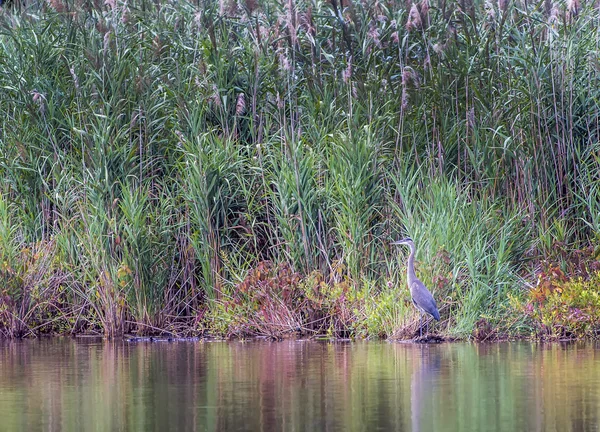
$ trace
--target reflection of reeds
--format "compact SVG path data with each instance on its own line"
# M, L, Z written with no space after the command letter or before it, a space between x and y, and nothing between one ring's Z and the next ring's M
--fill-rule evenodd
M446 344L435 346L376 343L340 344L286 341L274 344L257 343L142 343L136 344L41 341L27 344L3 344L0 348L0 385L4 399L0 409L5 430L25 430L42 423L54 429L67 430L93 429L122 430L174 429L181 430L305 430L324 429L345 430L378 428L389 430L544 430L546 425L567 431L595 425L600 414L596 384L600 378L597 352L589 345L565 344Z

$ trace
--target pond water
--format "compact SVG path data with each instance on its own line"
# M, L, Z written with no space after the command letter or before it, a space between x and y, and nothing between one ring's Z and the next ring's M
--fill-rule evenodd
M481 344L459 343L432 345L379 342L323 343L305 341L265 342L154 342L138 343L50 339L13 342L0 341L0 431L429 431L600 431L600 346L591 344L546 344L512 343Z

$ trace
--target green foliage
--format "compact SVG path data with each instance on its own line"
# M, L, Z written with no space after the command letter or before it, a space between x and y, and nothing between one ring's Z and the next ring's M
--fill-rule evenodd
M492 201L477 197L470 188L461 189L444 178L422 181L420 185L415 183L420 178L416 172L405 175L392 177L397 185L400 203L395 206L397 218L418 246L420 260L429 263L429 267L420 272L424 282L433 289L434 295L450 309L441 313L453 320L451 332L464 337L472 333L482 311L494 314L507 302L507 293L513 290L519 283L517 263L532 239L528 236L528 226L517 212L507 214Z
M340 137L338 142L333 143L329 164L331 183L331 190L329 194L333 202L331 206L334 210L335 228L341 252L347 265L350 276L356 280L363 274L371 275L373 269L368 268L374 264L374 259L376 247L374 243L378 236L378 228L381 223L379 212L382 205L380 181L376 147L372 137L365 133L352 138L345 136Z
M407 295L402 296L398 294L398 290L392 290L388 289L381 292L376 295L363 295L355 307L356 320L353 327L356 337L366 337L397 338L404 336L412 336L417 330L418 321L413 319L413 305Z
M387 245L397 233L408 233L417 241L419 274L437 297L445 323L435 329L462 336L470 335L482 318L494 324L504 319L509 294L517 296L534 263L547 256L568 267L567 250L591 247L598 253L600 235L597 148L600 137L600 77L597 59L598 9L590 4L575 12L552 4L441 4L438 8L421 1L408 10L403 3L355 2L342 8L337 2L248 2L243 9L235 2L78 2L76 6L62 0L0 10L0 176L0 255L11 298L24 298L23 273L25 266L24 249L52 244L52 259L69 279L65 303L54 317L64 316L70 331L185 333L207 315L220 334L239 325L218 319L228 301L239 296L241 282L265 260L299 275L304 282L316 271L334 292L324 294L323 313L332 315L319 330L363 335L400 333L415 323L402 278L404 268ZM304 324L303 308L292 302L287 320ZM255 317L255 331L267 333L266 319ZM22 321L20 334L32 332L38 323ZM252 316L253 308L235 311Z
M597 337L600 333L600 272L596 271L590 277L585 279L581 277L569 278L557 267L549 266L544 272L540 273L537 285L529 292L527 297L519 301L515 301L513 305L518 312L523 314L529 318L531 327L542 337L556 339L590 337Z
M60 263L56 258L56 245L54 241L42 242L27 245L17 239L21 236L20 225L15 221L16 213L15 206L8 203L0 195L0 336L19 337L30 335L34 330L38 332L53 332L60 328L63 323L68 321L73 310L70 290L66 289L71 281L70 276L66 274Z

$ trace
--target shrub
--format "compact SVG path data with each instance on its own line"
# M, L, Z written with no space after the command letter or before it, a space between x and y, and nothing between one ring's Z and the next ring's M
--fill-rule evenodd
M580 276L569 278L556 266L548 266L539 276L537 286L530 290L524 302L519 307L520 311L530 318L539 335L544 337L553 338L596 337L600 334L600 272L595 272L585 279Z

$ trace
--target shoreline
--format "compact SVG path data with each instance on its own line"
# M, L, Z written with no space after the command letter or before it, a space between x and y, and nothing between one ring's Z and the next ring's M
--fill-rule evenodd
M78 334L40 334L33 336L17 338L0 337L0 341L4 342L17 341L29 341L40 339L102 340L109 342L119 341L129 343L158 343L191 342L199 343L214 342L250 342L254 341L271 342L295 341L308 342L337 343L347 343L377 341L382 342L430 345L444 343L464 343L487 344L524 341L532 343L560 343L583 342L598 342L600 338L588 337L557 338L538 336L510 335L502 335L498 337L485 339L478 339L470 337L464 338L447 335L442 335L434 333L412 338L383 338L371 337L363 338L341 337L337 338L320 335L310 337L302 336L284 337L254 336L226 338L208 335L200 336L176 336L156 335L138 336L131 334L126 334L122 336L110 337L98 334L82 333Z

